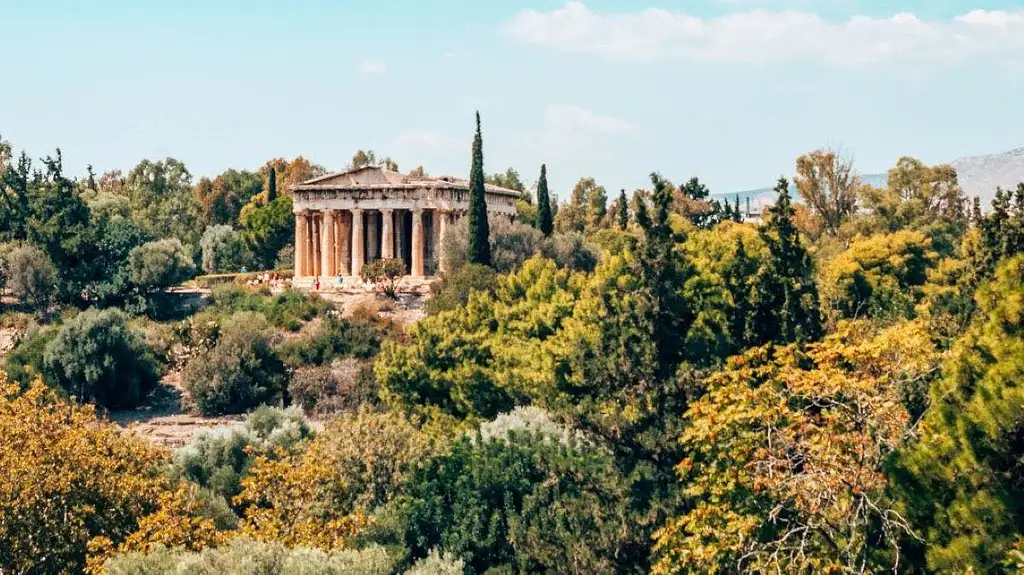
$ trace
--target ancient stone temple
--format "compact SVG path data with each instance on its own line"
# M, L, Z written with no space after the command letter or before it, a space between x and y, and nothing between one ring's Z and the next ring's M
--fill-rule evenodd
M445 266L440 255L441 240L447 229L464 216L469 206L469 181L446 176L438 177L405 175L378 167L366 167L316 178L292 187L296 225L295 250L295 283L308 284L317 276L323 285L336 284L349 278L358 278L363 264L382 258L401 258L412 277L433 276ZM513 219L516 213L515 203L521 192L490 185L486 185L486 202L491 222L497 216Z

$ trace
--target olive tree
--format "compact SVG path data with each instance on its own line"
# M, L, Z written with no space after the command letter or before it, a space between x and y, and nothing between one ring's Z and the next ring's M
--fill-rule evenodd
M174 238L149 242L135 248L130 252L129 259L131 272L130 277L132 282L144 291L153 292L179 283L192 276L195 271L190 255L179 239Z
M56 385L82 402L91 401L108 408L136 407L159 380L157 363L150 349L146 346L141 337L128 327L128 315L117 309L90 309L81 313L64 325L53 340L46 345L43 359L46 372L52 375Z

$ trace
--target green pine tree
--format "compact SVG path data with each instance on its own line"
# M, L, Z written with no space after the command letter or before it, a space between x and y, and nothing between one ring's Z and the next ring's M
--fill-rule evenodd
M625 190L621 189L617 205L617 221L619 229L624 231L628 228L629 214L627 199Z
M750 282L757 272L757 260L748 254L742 239L738 237L736 241L736 249L734 257L726 266L723 279L731 300L731 305L727 312L730 334L733 348L739 350L747 348L746 333L746 321L752 310L751 301L751 289Z
M774 190L779 194L774 206L768 209L767 222L759 231L770 252L770 258L761 267L755 279L752 300L753 313L749 314L747 326L747 339L754 345L767 342L786 343L817 340L822 334L818 292L814 281L813 266L810 256L801 241L793 220L795 213L791 203L788 181L783 176Z
M683 349L679 342L684 341L693 319L691 310L682 296L682 288L692 273L688 263L675 248L677 242L686 239L676 237L671 228L669 218L673 196L673 185L656 173L652 173L651 178L654 188L651 198L653 212L650 217L644 212L638 222L644 233L644 237L638 260L642 281L650 301L651 311L652 339L656 347L659 366L659 374L666 378L671 377L682 360Z
M733 221L738 222L743 222L743 215L741 211L739 194L736 194L733 215Z
M468 225L469 236L468 247L468 263L491 266L491 257L489 239L489 227L485 191L485 178L483 164L482 140L480 114L476 112L476 131L472 147L472 164L470 173L469 192Z
M547 180L546 165L542 164L541 169L540 177L537 188L537 208L538 228L546 238L552 234L554 228L553 223L553 216L551 206Z
M277 197L276 171L275 167L271 166L268 175L266 204L269 204L274 201Z

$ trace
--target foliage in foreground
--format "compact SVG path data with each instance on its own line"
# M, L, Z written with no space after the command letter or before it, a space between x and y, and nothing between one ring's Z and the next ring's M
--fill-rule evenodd
M756 348L730 361L726 369L707 380L707 394L688 408L689 425L681 437L687 455L677 467L692 507L685 515L669 523L657 536L661 556L656 573L793 571L857 573L865 563L885 563L887 553L892 567L898 567L900 540L912 536L912 527L887 495L886 460L906 442L911 422L902 401L905 386L937 371L938 356L921 324L903 324L875 333L869 324L846 323L824 341L802 349L797 346Z
M97 419L92 407L69 404L60 399L55 392L36 382L23 394L0 373L0 464L0 553L5 567L16 573L52 574L83 571L90 546L105 542L108 546L123 543L161 508L160 496L169 492L166 480L159 472L165 461L159 452L147 444L125 435L114 425ZM182 525L181 515L175 512L174 530L163 532L168 542L182 546L196 534Z
M237 537L223 546L198 552L190 552L180 549L159 548L148 554L132 553L113 558L105 564L105 575L125 575L183 573L198 575L388 575L394 572L395 559L381 546L373 545L357 550L340 550L328 552L302 547L290 549L278 543L259 542ZM463 561L435 551L406 571L404 575L464 575Z
M201 433L192 438L189 443L174 452L171 474L172 478L183 478L193 482L230 502L241 490L241 479L246 475L254 457L261 456L273 456L277 451L290 449L312 434L305 417L296 409L282 409L263 406L251 413L242 425L217 429Z

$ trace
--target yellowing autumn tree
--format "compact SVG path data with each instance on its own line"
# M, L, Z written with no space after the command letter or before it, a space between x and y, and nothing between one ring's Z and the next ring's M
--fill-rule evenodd
M707 394L688 409L689 424L681 439L687 455L677 468L691 503L688 513L670 522L658 533L656 573L860 573L892 568L899 563L898 544L903 537L913 537L909 524L886 498L887 480L883 469L888 457L902 445L912 422L901 400L907 384L935 372L938 357L921 323L903 323L879 332L866 322L842 322L834 335L803 349L797 346L756 348L731 360L727 368L709 378Z
M832 234L837 234L841 224L854 214L861 182L854 169L852 160L844 157L835 151L822 149L813 151L798 158L796 164L797 175L794 181L800 196L814 211L821 219L826 230Z
M157 496L164 488L156 470L165 462L159 452L148 445L126 436L115 426L97 419L92 407L74 405L61 400L54 391L37 382L23 394L0 373L0 548L0 563L12 573L57 573L80 572L85 566L88 543L94 538L103 537L116 543L122 541L137 529L139 520L157 509Z

